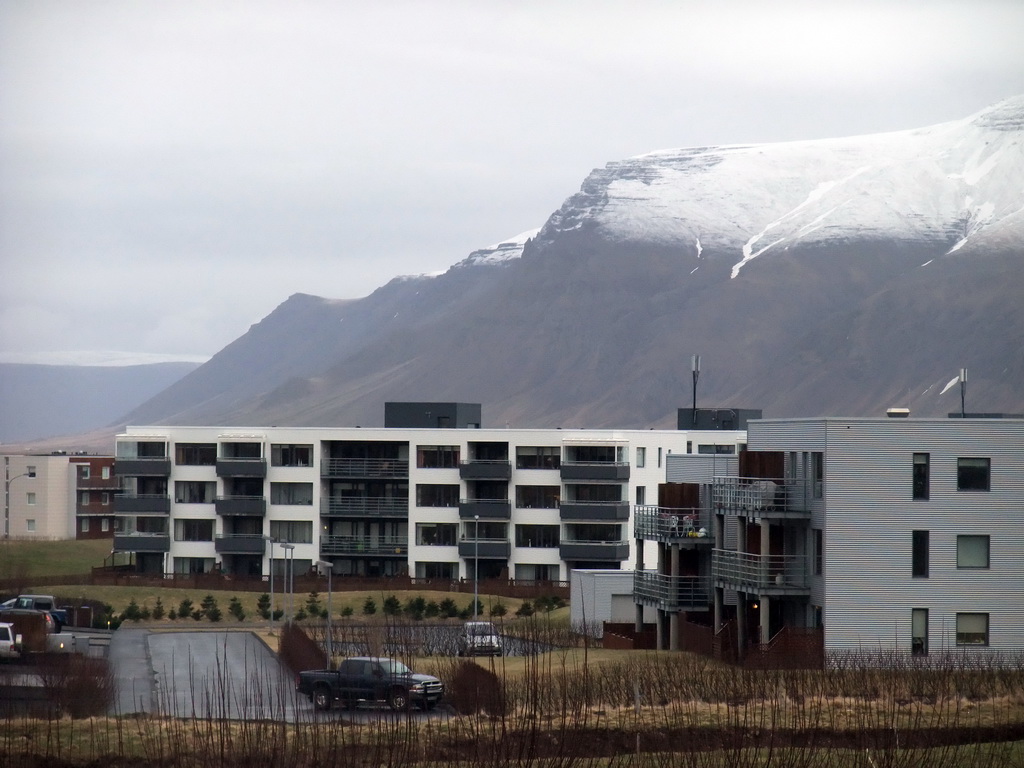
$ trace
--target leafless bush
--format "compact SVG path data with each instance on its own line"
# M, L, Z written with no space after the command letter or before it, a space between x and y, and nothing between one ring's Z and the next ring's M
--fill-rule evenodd
M114 682L106 659L92 658L77 654L53 654L49 653L36 656L36 669L49 700L57 710L74 718L88 717L105 714L113 700Z

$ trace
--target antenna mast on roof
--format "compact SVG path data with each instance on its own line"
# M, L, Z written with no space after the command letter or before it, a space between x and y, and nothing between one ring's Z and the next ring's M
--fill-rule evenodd
M697 385L700 369L700 355L692 355L691 360L692 377L693 385L692 392L693 394L692 423L694 427L696 426L697 414L697 408L696 404L697 400Z

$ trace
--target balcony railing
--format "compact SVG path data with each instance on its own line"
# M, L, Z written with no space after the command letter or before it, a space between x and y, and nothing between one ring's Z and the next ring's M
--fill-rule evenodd
M170 538L168 533L120 533L114 535L113 544L113 551L125 552L162 553L170 551Z
M507 499L461 499L459 505L460 519L472 519L477 516L488 519L500 519L507 520L511 518L511 502Z
M564 560L587 560L610 561L623 561L628 559L630 554L630 545L628 541L603 541L569 540L562 539L559 545L560 557Z
M326 497L321 499L321 516L356 517L407 517L409 505L408 497Z
M267 503L265 497L261 496L231 495L229 496L218 496L215 500L215 513L225 516L265 516Z
M636 571L634 575L634 595L636 602L656 607L669 612L700 610L708 610L711 599L711 580L705 577L671 576L649 571Z
M713 479L712 500L716 512L727 515L750 516L769 518L806 518L810 516L812 494L811 484L803 480L751 478L728 476L720 476Z
M458 546L459 556L465 558L496 559L504 559L509 557L511 550L511 543L506 539L469 539L465 538L460 540Z
M267 473L267 461L262 458L217 458L216 463L216 473L218 477L244 477L265 478Z
M578 501L562 499L559 504L561 520L614 521L628 521L630 513L630 504L626 501Z
M170 497L165 494L118 494L113 496L113 512L120 514L170 514Z
M507 460L469 460L460 463L460 478L470 480L486 480L490 479L507 480L511 479L511 462Z
M626 462L576 462L562 461L560 469L560 476L563 481L598 480L627 481L630 477L630 464Z
M409 478L409 460L389 459L349 458L328 458L321 461L321 478Z
M743 591L753 591L762 594L806 594L809 590L808 575L809 558L802 555L760 555L715 548L713 552L712 569L713 577L722 586Z
M637 538L683 545L700 546L713 544L712 528L706 514L702 516L701 510L693 508L668 508L652 506L636 506L634 518L634 527Z
M408 553L408 538L404 536L396 537L383 537L373 538L336 535L332 536L321 536L320 541L321 555L379 556L388 557L406 557Z
M134 457L126 458L116 457L114 465L114 474L120 476L153 476L168 477L171 472L171 462L169 457Z
M266 539L260 534L224 534L215 536L215 552L225 554L266 554Z

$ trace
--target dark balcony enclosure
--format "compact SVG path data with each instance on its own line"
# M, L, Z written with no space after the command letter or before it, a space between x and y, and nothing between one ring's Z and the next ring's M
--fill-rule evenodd
M229 478L224 481L225 496L243 496L248 497L264 495L264 483L262 479L252 478Z
M561 449L557 446L519 446L516 450L516 469L538 469L557 470L560 465Z
M509 461L508 442L470 442L468 445L468 454L467 459L472 462L478 461L483 462L499 461L504 462Z
M217 457L217 446L213 443L176 443L175 448L175 464L181 466L215 466Z

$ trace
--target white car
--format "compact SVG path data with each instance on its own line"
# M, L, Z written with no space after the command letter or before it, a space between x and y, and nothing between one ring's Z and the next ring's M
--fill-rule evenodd
M0 660L12 659L16 659L20 658L22 641L21 635L16 634L14 628L13 624L6 622L0 622Z
M458 656L501 656L503 652L500 636L492 623L476 621L477 622L466 622L460 634L458 644Z

